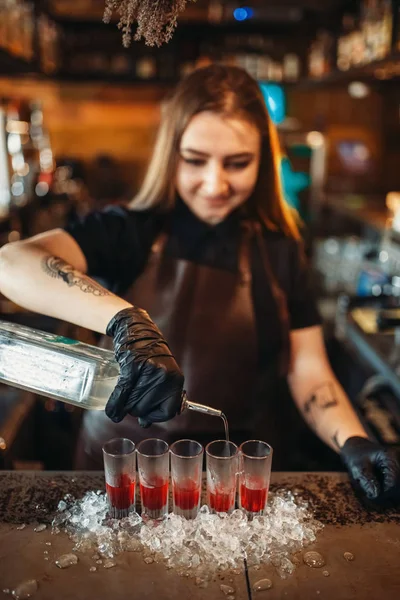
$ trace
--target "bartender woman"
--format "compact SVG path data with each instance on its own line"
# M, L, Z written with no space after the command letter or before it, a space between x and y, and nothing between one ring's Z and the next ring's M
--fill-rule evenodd
M269 117L258 84L244 70L229 66L214 65L196 71L181 82L164 108L155 147L143 185L128 208L111 208L94 213L67 230L58 229L3 247L0 257L0 290L18 305L108 335L120 367L120 379L103 413L89 412L84 415L78 465L84 468L101 467L101 445L113 436L126 436L137 442L146 437L162 437L169 442L186 436L203 442L222 435L220 420L186 411L179 415L184 387L192 400L221 409L228 417L234 442L258 437L274 446L274 469L292 469L300 452L298 413L324 443L341 455L356 488L369 499L380 501L396 494L400 478L399 460L369 438L328 363L320 323L308 281L308 274L296 220L283 199L278 174L279 149L277 135ZM286 377L297 412L283 391L282 377Z

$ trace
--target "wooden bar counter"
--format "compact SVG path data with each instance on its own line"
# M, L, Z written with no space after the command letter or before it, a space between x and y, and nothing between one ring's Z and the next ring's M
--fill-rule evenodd
M90 555L78 553L79 563L67 569L59 569L54 562L59 555L71 552L74 543L63 533L52 535L50 524L59 501L68 493L79 499L88 490L104 489L104 477L102 473L68 472L14 472L0 471L0 598L11 598L4 590L11 590L22 581L35 578L39 585L33 600L126 600L130 599L181 600L224 600L225 596L220 586L225 583L235 589L235 600L261 599L306 600L400 600L400 511L393 509L382 512L367 510L361 506L351 490L347 476L341 473L273 473L271 489L284 488L294 490L309 501L316 518L325 525L314 543L304 551L316 550L324 556L326 563L323 568L311 568L301 562L293 574L286 579L281 579L272 566L262 566L259 570L249 567L247 582L245 567L234 573L224 573L212 580L206 588L197 587L193 578L180 577L173 569L167 570L163 564L146 564L141 553L127 552L116 556L116 567L106 569L100 564L94 573L89 570L94 563ZM266 591L258 592L251 589L255 582L266 577L272 581L272 588ZM47 528L40 532L33 531L39 523L47 523ZM350 562L343 557L345 552L351 552L355 558ZM24 529L16 529L22 523L27 524Z

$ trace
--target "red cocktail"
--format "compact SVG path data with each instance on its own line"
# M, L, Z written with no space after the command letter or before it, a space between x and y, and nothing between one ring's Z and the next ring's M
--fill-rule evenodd
M195 481L188 479L190 480L184 480L179 483L179 486L176 484L173 485L173 493L174 503L179 509L184 510L191 510L199 505L200 497L200 487Z
M176 441L170 448L171 460L171 477L173 492L173 509L174 513L188 519L192 519L196 517L200 506L201 489L203 454L203 448L201 444L194 440L185 439Z
M241 507L245 510L254 513L259 513L264 511L267 499L268 493L268 487L261 487L262 482L252 482L252 487L247 487L243 482L240 486L240 491Z
M168 512L169 461L169 446L165 441L155 438L151 438L141 441L137 448L138 468L142 509L141 513L143 518L156 519L162 519L167 516Z
M238 448L233 442L225 440L216 440L209 443L206 448L207 468L207 500L210 510L214 512L231 512L235 507L236 490L238 466Z
M228 512L234 508L235 504L235 490L230 491L226 491L216 490L212 491L208 490L208 504L210 509L219 512Z
M135 481L131 480L130 476L126 474L122 474L118 482L119 486L113 486L107 483L106 484L106 488L110 510L109 511L111 517L116 518L121 518L128 515L129 510L135 505Z
M146 512L153 511L160 511L167 505L168 495L168 480L164 481L161 479L156 478L146 484L140 483L140 487L142 507Z
M130 440L126 438L113 438L105 443L103 447L105 478L110 517L115 518L122 518L126 517L135 510L135 484L136 480L135 457L135 444Z
M265 442L260 440L249 440L240 446L239 505L245 511L250 519L256 515L264 515L267 502L270 478L273 450L271 446Z

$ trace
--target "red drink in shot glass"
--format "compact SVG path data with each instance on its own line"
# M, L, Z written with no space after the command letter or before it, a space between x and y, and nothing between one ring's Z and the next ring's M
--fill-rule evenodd
M233 510L235 506L236 489L226 492L216 489L212 491L208 490L207 501L208 505L210 509L214 512L229 512Z
M105 474L106 488L110 517L120 519L128 516L130 513L135 511L135 485L136 479L135 456L135 445L131 440L124 438L114 438L105 443L103 447L103 453Z
M258 440L251 440L243 443L239 449L240 470L239 479L239 502L240 508L244 510L249 517L264 514L267 502L270 479L273 449L265 442Z
M169 464L169 446L165 441L155 438L149 438L140 442L137 448L138 466L141 499L142 513L142 517L157 520L165 518L168 513Z
M146 484L140 482L140 490L142 506L142 512L144 508L145 512L162 511L167 504L168 500L168 480L164 481L163 479L157 477L151 478L151 477L146 480Z
M173 485L173 492L174 512L179 515L181 511L192 511L196 508L196 515L199 507L201 493L201 489L197 482L192 479L187 479Z
M235 507L238 465L238 447L232 442L224 440L216 440L206 446L207 472L207 504L212 512L231 512Z
M203 462L203 448L201 444L193 440L183 439L176 442L170 447L171 463L171 477L173 496L173 512L188 519L195 518L199 510L201 497L202 468Z
M265 508L268 496L268 487L263 487L263 481L253 481L249 480L246 484L241 483L240 488L240 501L243 509L252 513L262 514Z
M128 474L122 474L117 486L113 486L107 483L106 484L106 489L109 503L111 507L120 510L128 510L135 502L135 481L130 478Z

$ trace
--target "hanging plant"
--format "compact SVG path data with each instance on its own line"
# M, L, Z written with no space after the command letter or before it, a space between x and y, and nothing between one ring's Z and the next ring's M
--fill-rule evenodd
M122 40L125 47L129 47L132 39L132 26L137 22L137 27L133 40L138 41L143 38L146 44L150 46L160 46L170 40L177 25L177 19L180 13L185 9L187 2L197 0L106 0L106 5L103 18L104 23L109 23L114 11L119 15L119 20L118 27L122 30L123 34Z

